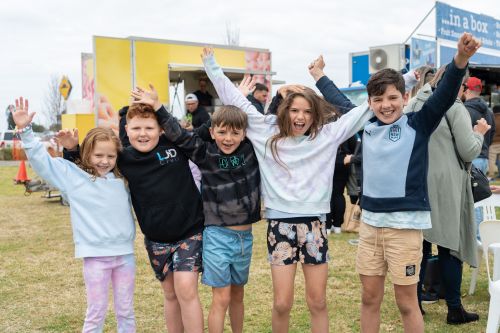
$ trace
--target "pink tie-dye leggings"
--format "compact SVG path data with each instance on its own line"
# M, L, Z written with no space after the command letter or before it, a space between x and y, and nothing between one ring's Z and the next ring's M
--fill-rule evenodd
M112 282L114 306L117 323L117 332L122 333L136 332L135 319L133 305L135 274L135 259L133 254L102 257L88 257L83 259L83 273L86 287L87 299L87 310L83 329L82 333L93 332L102 332L108 306L109 283Z

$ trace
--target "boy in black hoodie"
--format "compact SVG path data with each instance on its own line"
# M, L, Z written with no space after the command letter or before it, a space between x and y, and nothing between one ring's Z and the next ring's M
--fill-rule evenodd
M241 110L233 106L223 106L212 115L210 133L214 142L207 142L198 135L181 127L176 119L168 113L159 102L156 92L152 86L150 92L139 88L131 94L137 102L150 105L157 111L158 119L166 137L194 162L198 165L202 174L202 194L205 219L205 229L203 233L203 263L204 269L202 282L212 287L213 297L208 320L209 332L222 332L224 328L224 319L228 306L231 319L232 332L241 332L243 327L243 304L244 286L248 280L253 241L252 224L260 220L260 176L258 164L252 144L244 137L247 124L247 115Z

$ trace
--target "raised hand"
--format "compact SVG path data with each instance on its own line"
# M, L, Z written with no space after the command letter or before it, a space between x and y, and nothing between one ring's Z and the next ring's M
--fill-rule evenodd
M485 135L488 130L492 128L491 127L486 121L484 118L480 118L482 119L477 120L477 124L473 127L473 131L479 133L483 135Z
M150 105L156 111L160 110L161 104L159 101L158 94L153 85L149 84L150 91L144 89L140 87L136 87L136 89L131 92L131 96L133 99L132 104L138 104L138 103Z
M278 92L282 97L284 99L286 98L288 94L293 93L301 92L304 90L304 86L300 85L284 85L278 89Z
M16 105L15 110L11 111L12 113L13 119L18 129L22 129L27 126L32 122L33 118L36 113L34 112L30 114L28 113L29 104L27 98L25 101L23 97L18 98L20 99L16 99L15 104Z
M212 47L204 47L201 56L202 60L204 60L214 55L214 52Z
M78 129L74 128L76 129L68 130L70 129L65 129L61 130L56 133L55 138L56 142L61 145L68 150L74 150L77 146L79 142Z
M320 55L317 59L310 63L308 67L309 72L313 78L317 81L322 77L325 75L323 71L324 67L325 67L325 63L322 55Z
M458 68L464 68L467 64L469 60L476 52L482 45L481 41L473 37L473 35L469 33L464 33L459 40L457 44L457 53L455 56L455 63Z
M251 77L249 75L245 75L243 79L240 83L238 87L238 88L242 94L246 97L247 96L255 90L256 78L255 76Z

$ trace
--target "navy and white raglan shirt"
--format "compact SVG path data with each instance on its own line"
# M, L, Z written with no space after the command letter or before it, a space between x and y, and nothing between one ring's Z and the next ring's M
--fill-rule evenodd
M407 229L426 229L432 227L430 219L430 208L427 187L428 153L428 144L431 135L448 109L452 106L455 101L466 69L458 69L453 60L447 67L443 77L433 94L422 107L421 111L404 114L395 122L391 124L385 124L374 118L364 128L362 145L363 153L363 195L361 201L364 222L376 227L385 227Z

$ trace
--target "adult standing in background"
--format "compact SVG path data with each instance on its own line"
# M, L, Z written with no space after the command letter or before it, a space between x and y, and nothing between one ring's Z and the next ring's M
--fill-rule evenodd
M213 96L207 91L207 87L208 83L206 78L200 78L199 81L199 89L194 92L194 94L197 98L200 106L204 108L207 112L213 105Z
M188 115L191 114L191 124L185 129L191 130L196 129L201 126L209 120L210 120L210 116L203 106L202 108L199 104L198 98L193 93L186 95L185 100L186 110Z
M472 127L474 127L479 119L484 118L491 127L491 130L485 135L481 151L478 157L473 160L472 163L486 175L488 171L488 151L495 134L495 122L493 114L484 101L480 96L482 89L482 85L481 80L476 77L470 77L467 81L464 94L465 98L464 106L466 107L470 115L472 123Z
M495 134L493 137L492 142L489 148L488 158L489 162L489 173L491 178L495 178L495 171L498 171L497 177L500 178L500 168L498 167L499 163L498 159L498 155L500 155L500 105L493 106L493 111L495 126Z
M247 98L256 108L261 114L264 114L265 110L265 106L268 98L269 90L266 85L260 83L256 83L254 91L249 96L248 94Z
M470 116L461 101L457 99L453 106L449 109L430 138L429 145L429 159L427 185L431 212L432 229L423 230L424 240L422 264L420 278L421 282L425 274L426 261L430 253L431 244L436 244L438 248L438 264L441 272L442 284L445 289L445 299L448 307L447 324L462 324L473 321L477 321L480 317L475 313L467 312L463 307L461 301L461 289L463 262L467 262L470 266L477 267L476 225L474 221L473 200L470 179L467 173L463 170L456 153L453 141L455 141L458 153L463 161L470 162L479 154L483 141L483 137L489 127L482 118L473 129L470 125ZM442 67L436 74L434 79L423 87L405 108L405 112L416 112L420 110L427 99L433 94L433 90L439 83L446 68ZM463 93L465 77L457 98ZM420 282L417 288L419 294L422 290Z

